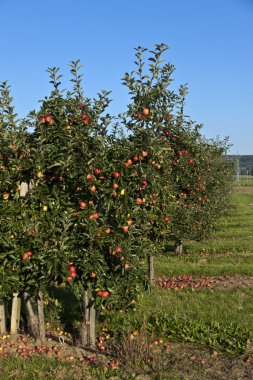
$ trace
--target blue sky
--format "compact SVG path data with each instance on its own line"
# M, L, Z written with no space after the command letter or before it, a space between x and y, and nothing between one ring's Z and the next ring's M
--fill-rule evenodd
M188 83L189 89L186 110L191 119L204 124L202 133L209 138L230 136L231 153L253 154L253 0L106 0L42 0L0 0L0 47L0 81L9 80L15 101L16 110L20 116L25 116L31 109L38 108L38 100L49 94L51 88L48 82L48 74L44 71L49 67L58 66L64 75L63 86L68 87L69 72L68 62L80 58L83 65L84 81L83 85L87 96L92 97L101 89L111 90L113 101L110 111L116 114L124 110L128 100L127 90L121 84L121 79L125 72L133 70L134 48L140 45L151 49L155 43L166 43L170 48L165 58L176 66L173 87L177 88L181 84Z

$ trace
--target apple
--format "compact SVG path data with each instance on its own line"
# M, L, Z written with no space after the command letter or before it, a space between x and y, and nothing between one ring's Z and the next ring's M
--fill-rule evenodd
M94 178L92 174L87 174L86 178L88 182L94 181Z
M193 164L194 162L192 158L191 157L188 161L189 164Z
M70 282L74 279L70 276L66 278L66 282Z
M76 267L72 265L71 264L68 268L70 272L75 272L76 271Z
M48 115L45 115L45 122L47 122L51 125L55 123L54 122L50 114L46 114Z
M97 175L101 173L101 169L97 167L95 168L93 169L95 170L93 170L96 175L97 173Z
M37 173L35 174L37 178L42 179L44 178L44 176L42 172L41 171L37 171L39 172L35 172Z
M84 209L86 207L86 203L84 202L80 202L79 205L81 209Z
M147 117L149 116L150 112L151 111L147 108L144 108L143 111L143 115Z
M45 117L42 117L39 121L40 124L44 124L46 122Z
M3 195L3 199L6 200L8 200L10 195L8 192L5 192L1 195Z
M142 119L143 114L141 112L137 112L136 114L135 112L135 118L140 119Z
M142 198L139 198L139 196L136 200L137 205L138 204L142 204L143 202Z
M120 246L117 246L115 250L117 252L115 253L120 253L122 250Z
M169 222L170 220L170 218L169 217L165 217L164 220L165 222Z
M46 205L43 206L43 210L44 212L48 211L48 206Z
M125 233L129 232L129 226L123 226L122 228Z
M116 184L113 184L112 188L114 189L118 189L119 187L119 185L115 183Z
M148 156L148 152L147 152L143 150L142 151L142 155L143 157L147 157Z
M103 289L102 291L101 289L97 291L97 295L101 297L103 296Z
M113 175L115 179L116 177L116 179L120 177L120 173L118 172L114 172Z
M96 273L91 273L88 275L92 278L96 278L97 274L96 276Z
M109 296L109 292L108 291L104 291L102 294L103 298L106 298L106 300Z
M94 184L90 189L91 192L95 192L96 190L96 188Z

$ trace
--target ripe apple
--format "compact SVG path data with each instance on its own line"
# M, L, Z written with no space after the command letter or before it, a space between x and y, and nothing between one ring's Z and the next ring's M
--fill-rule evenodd
M194 162L192 158L191 157L188 161L189 164L193 164Z
M3 195L3 199L6 200L8 200L10 195L8 192L5 192L1 195Z
M140 119L142 119L143 114L141 112L137 112L136 114L135 112L135 118Z
M142 204L143 202L142 198L139 198L139 196L136 200L137 205L138 204Z
M129 226L123 226L122 228L125 233L129 232Z
M48 206L46 205L43 206L43 210L44 212L48 211Z
M49 123L50 125L54 124L54 122L50 114L46 114L48 115L45 115L45 121Z
M101 297L103 296L103 289L102 291L101 289L97 291L97 295Z
M94 169L94 173L98 175L99 174L101 173L101 169L97 167L95 168Z
M87 174L86 178L88 182L94 181L94 178L92 174Z
M169 217L165 217L164 220L165 222L169 222L170 220L170 218Z
M96 188L94 184L90 189L91 192L95 192L96 190Z
M120 173L118 172L114 172L113 175L115 179L116 177L116 179L120 177Z
M46 122L45 117L42 117L39 121L40 124L44 124Z
M108 291L104 291L102 294L103 298L106 298L106 300L109 296L109 292Z
M86 207L86 203L84 202L80 202L79 205L81 209L84 209Z
M68 268L70 272L75 272L76 271L76 267L72 265L71 264Z
M90 276L92 278L96 278L97 274L96 276L96 273L90 273L89 277Z
M74 279L70 276L66 278L66 282L70 282Z
M43 179L44 176L42 172L41 171L37 171L39 172L35 172L37 173L35 174L37 178L42 179Z
M148 152L147 152L143 150L142 151L142 155L143 157L147 157L148 156Z
M117 252L115 253L120 253L122 250L120 246L117 246L115 250Z
M144 108L143 111L143 115L147 117L149 116L150 112L151 111L147 108Z

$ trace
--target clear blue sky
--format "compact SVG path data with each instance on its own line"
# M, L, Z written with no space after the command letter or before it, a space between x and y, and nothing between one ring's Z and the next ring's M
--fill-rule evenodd
M121 79L125 72L133 70L134 48L140 45L151 49L155 43L165 43L171 47L165 58L176 66L174 86L188 82L189 90L186 110L191 119L204 124L203 133L206 137L229 136L232 144L231 153L253 154L253 0L92 0L0 0L0 81L9 80L15 100L16 110L21 116L25 116L31 109L38 108L38 100L49 94L50 88L46 68L56 66L61 68L62 74L66 75L63 82L64 87L68 87L68 61L80 58L83 65L85 93L89 97L93 97L102 88L112 91L113 102L110 111L117 114L123 110L128 100L127 90L121 85Z

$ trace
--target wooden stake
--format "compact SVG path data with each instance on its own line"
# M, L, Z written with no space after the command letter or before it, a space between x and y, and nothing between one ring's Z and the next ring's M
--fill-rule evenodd
M10 334L13 335L17 334L19 326L20 321L20 317L21 301L19 297L18 299L18 293L14 293L13 296L12 302L11 321Z

